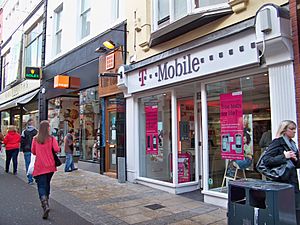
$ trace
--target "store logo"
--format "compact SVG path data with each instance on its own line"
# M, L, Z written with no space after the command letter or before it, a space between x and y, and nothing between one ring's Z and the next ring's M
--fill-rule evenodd
M152 79L156 79L158 83L159 82L167 80L171 80L176 78L179 77L191 74L200 70L200 61L198 57L193 57L189 54L180 58L176 58L172 61L168 61L162 64L159 64L155 67L150 69L144 68L140 70L139 71L139 78L140 86L145 86L148 79L150 80Z

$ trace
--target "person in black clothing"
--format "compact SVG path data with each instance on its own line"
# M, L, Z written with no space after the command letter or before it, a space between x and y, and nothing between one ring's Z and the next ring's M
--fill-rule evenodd
M291 139L295 137L296 131L296 123L290 120L285 120L281 122L277 132L276 137L271 143L266 150L264 162L267 167L273 168L285 163L289 160L293 161L294 167L290 169L288 178L277 180L276 181L290 184L294 186L295 196L295 206L296 210L297 224L300 224L300 195L298 177L296 168L300 168L299 157L299 151L297 148L296 143Z
M38 131L37 130L33 125L33 121L31 118L27 121L27 125L26 129L23 130L21 136L21 151L23 151L25 163L26 171L26 175L28 170L28 169L31 159L31 150L32 140L34 136L36 136ZM27 176L28 180L28 184L33 184L33 178L31 174L28 174Z

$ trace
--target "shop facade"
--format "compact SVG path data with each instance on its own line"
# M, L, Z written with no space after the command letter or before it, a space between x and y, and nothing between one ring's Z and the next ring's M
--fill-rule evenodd
M74 156L79 159L78 164L79 168L99 173L100 171L100 154L99 143L101 135L101 100L99 97L99 86L98 82L99 66L99 53L97 50L105 40L113 39L118 43L124 43L124 38L118 30L124 30L124 22L103 33L51 62L43 68L43 78L41 86L40 106L40 115L41 119L49 119L53 134L57 139L61 148L61 157L65 156L63 141L64 137L70 129L74 130L75 135Z
M3 4L2 15L4 19L1 22L1 45L0 49L1 55L1 91L0 96L1 130L6 135L7 125L15 125L19 133L24 129L29 118L33 119L35 127L39 122L38 102L39 96L40 78L41 72L40 68L43 63L43 42L44 26L43 28L44 1L32 1L27 4L21 4L15 1L11 1L7 4Z
M15 125L18 131L20 132L24 129L29 118L33 119L35 125L39 123L38 101L40 81L38 80L25 80L17 85L0 94L0 100L1 122L1 131L6 135L7 125Z
M126 106L124 96L122 92L117 85L118 81L123 75L118 68L122 67L126 59L126 49L124 46L120 46L115 49L99 57L99 95L101 116L99 122L100 132L101 136L99 142L100 166L101 164L100 170L101 174L105 174L112 177L120 179L122 178L122 182L125 181L125 158L126 154L125 141L125 119L126 115L125 110Z
M292 45L290 37L288 9L269 4L259 9L255 18L250 19L182 45L178 48L167 51L127 67L125 71L126 76L118 82L120 86L126 87L124 93L126 100L126 124L131 124L126 128L127 142L127 176L129 181L141 183L176 194L201 189L204 196L204 201L227 207L227 180L223 183L226 168L230 160L244 159L244 149L248 149L252 159L251 164L245 171L248 178L261 178L254 168L262 149L260 142L264 133L270 131L274 138L279 122L284 119L291 119L296 121L296 111ZM271 23L267 28L263 22L265 18L264 10L268 11Z

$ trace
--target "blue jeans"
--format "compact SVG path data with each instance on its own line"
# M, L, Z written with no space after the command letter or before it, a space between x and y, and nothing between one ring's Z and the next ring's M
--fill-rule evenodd
M26 171L26 175L28 170L28 169L31 159L31 152L24 152L24 156ZM28 184L29 183L33 182L33 177L30 173L30 175L27 175L28 180Z
M245 169L249 167L251 165L252 161L250 158L246 158L243 160L235 160L235 161L238 165L240 168L241 169Z
M13 173L15 174L17 171L17 167L18 163L17 161L18 157L19 149L14 149L10 150L6 150L6 165L5 170L8 174L10 165L11 158L13 162Z
M71 153L66 153L65 169L65 172L74 170L73 154Z
M52 177L54 173L52 172L50 173L44 174L36 176L35 177L37 183L38 189L39 198L41 199L42 196L47 196L49 199L50 191L50 184Z

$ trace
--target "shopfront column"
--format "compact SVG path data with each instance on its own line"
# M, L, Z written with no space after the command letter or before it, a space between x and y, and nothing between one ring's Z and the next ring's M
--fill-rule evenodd
M270 66L269 69L270 94L271 115L272 125L272 130L273 138L275 137L278 126L281 121L287 119L291 120L296 121L296 111L295 86L293 65L292 61L289 62Z
M293 46L290 25L289 13L287 9L273 4L266 4L259 9L256 18L256 22L255 26L256 30L256 42L259 52L259 56L261 64L265 64L268 68L269 75L270 91L271 118L272 126L272 136L275 137L279 123L283 120L288 119L296 121L296 106L295 83L293 63Z

